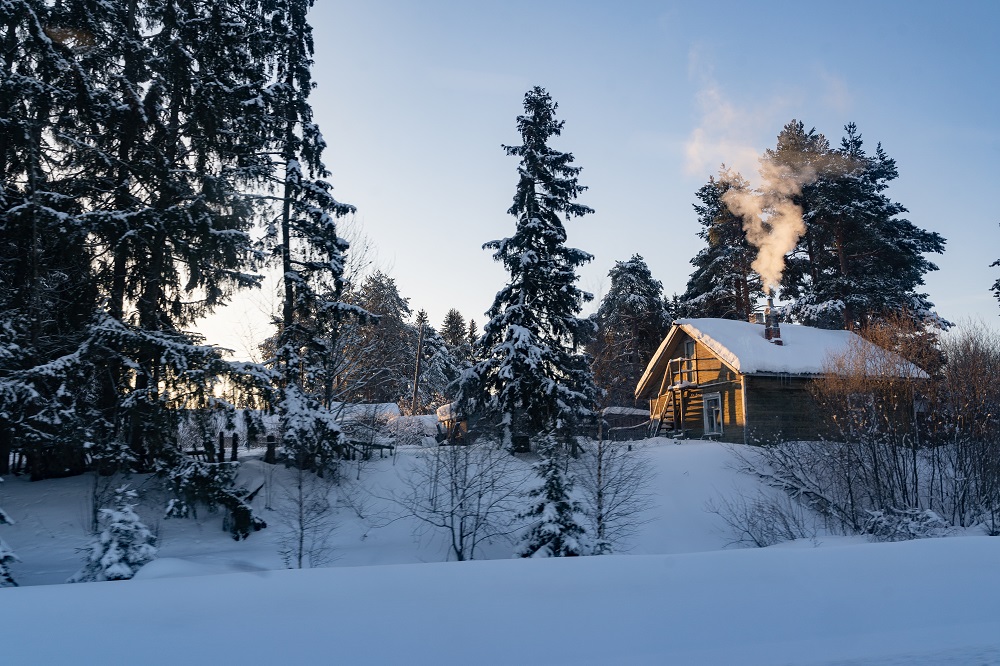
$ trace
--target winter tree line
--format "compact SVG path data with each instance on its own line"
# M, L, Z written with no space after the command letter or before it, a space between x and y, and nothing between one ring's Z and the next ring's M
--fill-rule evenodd
M582 555L610 550L613 541L600 526L610 508L602 465L617 455L597 433L601 406L633 404L634 385L674 318L700 316L746 319L766 290L743 219L727 205L729 193L753 190L743 176L724 169L697 192L695 209L705 243L684 293L668 297L639 254L614 265L610 288L591 317L580 315L593 296L579 289L577 270L593 256L567 245L566 222L594 211L576 199L585 191L572 155L549 145L563 130L554 99L540 86L528 91L516 123L522 144L502 148L519 163L513 205L514 235L484 244L509 273L481 329L452 309L438 331L385 273L356 271L338 223L355 208L336 199L322 155L326 146L311 109L313 40L307 16L313 0L6 0L0 13L4 74L0 89L0 474L18 471L42 479L88 472L155 474L171 490L171 515L187 516L198 502L224 506L237 539L265 526L236 482L237 461L193 459L178 436L178 423L192 413L276 413L285 463L319 479L349 453L337 414L338 404L393 402L416 414L450 403L498 450L527 449L539 454L521 555ZM776 167L811 174L791 199L802 209L803 232L789 251L778 291L787 319L817 326L867 331L899 312L923 351L937 350L936 327L947 326L919 288L945 240L900 217L906 210L884 193L898 171L880 145L869 155L855 125L847 125L840 146L793 120L765 156ZM272 335L261 344L261 362L234 362L191 330L199 319L225 305L238 290L258 288L267 269L282 276ZM570 459L592 454L598 478L590 529L581 524ZM106 518L131 518L129 491L124 488ZM949 367L945 353L932 372Z

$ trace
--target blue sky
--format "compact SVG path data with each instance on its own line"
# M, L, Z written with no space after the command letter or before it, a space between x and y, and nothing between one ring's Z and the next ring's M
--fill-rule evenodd
M356 222L415 310L424 307L437 325L451 306L479 322L507 275L480 245L512 233L515 219L506 215L516 184L516 163L499 146L519 142L514 126L525 90L543 85L558 103L565 130L554 146L573 153L588 191L579 199L597 212L567 224L571 244L596 256L581 272L581 285L600 298L613 263L640 252L668 293L684 291L691 259L700 248L693 194L724 162L753 177L756 155L773 144L784 123L796 117L838 143L846 123L856 122L871 152L880 141L900 170L888 194L909 208L909 220L948 239L946 254L933 259L941 269L927 276L927 289L940 314L953 321L979 316L993 325L1000 310L988 289L1000 272L988 265L1000 256L1000 214L994 204L1000 149L998 109L1000 2L619 2L470 2L370 0L350 3L318 0L311 16L316 38L314 110L329 145L326 159L338 197L359 207Z

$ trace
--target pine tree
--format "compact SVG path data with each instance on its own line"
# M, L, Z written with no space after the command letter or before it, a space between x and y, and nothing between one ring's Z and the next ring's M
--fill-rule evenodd
M576 351L595 333L592 321L577 316L582 306L593 297L577 287L576 269L593 258L585 252L567 247L563 220L592 213L592 209L574 201L585 188L576 182L580 168L572 165L573 155L552 149L547 142L562 132L563 122L555 119L557 105L543 88L535 87L524 96L524 114L516 118L523 145L504 147L508 155L520 158L518 187L508 213L517 219L514 236L489 242L483 248L494 249L494 259L503 263L511 278L499 292L490 310L481 345L485 357L473 368L488 411L499 422L505 443L509 444L514 430L527 435L555 431L568 438L575 423L592 416L596 390L586 359Z
M532 525L522 538L522 542L516 553L520 557L561 557L593 554L593 548L579 519L583 509L579 502L572 499L573 481L566 469L565 457L557 443L551 436L547 436L540 450L541 460L532 467L542 482L540 486L528 492L528 497L534 500L528 510L521 514L519 518L533 520Z
M628 405L634 401L634 388L670 325L670 318L665 309L662 283L652 277L650 270L641 256L636 254L626 261L618 261L609 273L611 285L595 316L598 332L596 338L588 345L598 385L605 390L608 405Z
M690 261L695 268L688 281L686 290L681 299L684 315L691 317L715 317L747 321L763 291L760 277L751 267L758 251L747 240L742 218L732 212L722 198L732 190L747 190L750 186L740 175L722 168L718 179L711 177L706 185L695 194L701 203L693 205L701 226L698 235L707 245Z
M155 546L156 538L142 522L134 510L137 493L126 486L116 489L113 509L103 508L101 512L104 527L92 542L84 549L87 553L84 567L70 578L67 582L85 582L123 580L131 579L140 568L155 558L157 550Z
M943 252L945 240L938 234L920 229L900 215L907 210L884 193L890 182L899 176L895 163L878 144L874 155L867 155L855 124L847 124L840 146L833 150L816 131L805 132L802 123L794 121L784 128L775 150L767 152L767 158L778 165L810 163L817 172L815 181L805 186L796 202L802 206L806 232L787 264L782 295L793 300L789 311L800 322L825 328L859 329L904 311L916 324L948 325L935 314L926 294L917 291L926 273L937 269L924 255Z

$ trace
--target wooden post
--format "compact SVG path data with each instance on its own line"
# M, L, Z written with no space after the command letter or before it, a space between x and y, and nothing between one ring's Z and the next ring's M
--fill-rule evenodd
M232 436L231 447L231 461L236 462L238 458L238 435L235 431Z
M219 462L225 462L226 458L225 445L224 431L220 430L218 440L218 458Z
M266 450L264 460L265 463L271 464L275 464L276 460L276 438L274 434L268 434L266 437Z

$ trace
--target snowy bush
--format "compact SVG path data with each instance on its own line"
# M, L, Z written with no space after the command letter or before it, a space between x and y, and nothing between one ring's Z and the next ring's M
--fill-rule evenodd
M185 459L168 473L168 482L174 497L168 501L165 518L184 518L190 516L197 517L196 507L200 503L205 504L213 512L219 504L229 511L223 525L236 540L246 539L253 531L259 531L267 526L265 521L255 515L250 502L257 491L252 492L234 483L239 463L208 463L192 459Z
M13 578L9 568L10 564L21 561L17 556L4 541L0 538L0 588L5 587L13 587L18 585Z
M87 582L131 579L141 567L156 557L155 537L134 511L137 494L126 485L115 491L115 509L100 509L104 528L84 550L87 554L84 567L70 578L68 582Z
M946 536L950 527L948 523L934 511L927 509L908 508L910 509L892 509L868 511L869 518L864 527L864 532L877 541L899 541L923 538Z
M10 547L0 538L0 587L10 587L17 586L8 567L15 562L20 562L20 560ZM15 522L0 507L0 525L7 524L12 524Z

